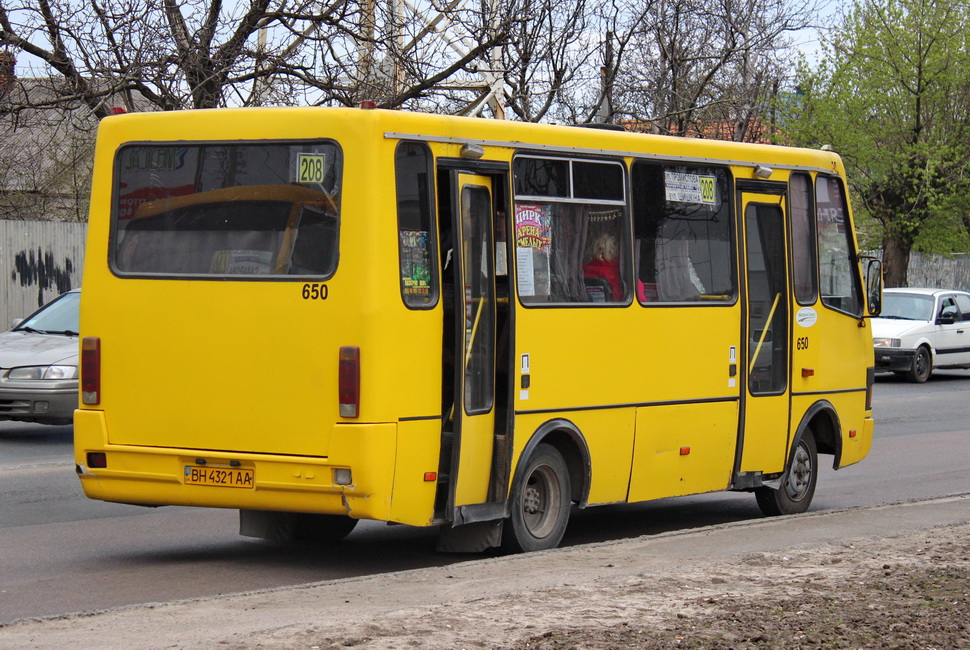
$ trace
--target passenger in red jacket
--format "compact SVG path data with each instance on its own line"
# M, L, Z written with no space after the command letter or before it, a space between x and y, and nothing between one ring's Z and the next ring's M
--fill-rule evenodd
M614 302L622 302L624 292L619 270L618 248L615 236L609 233L601 233L587 247L587 259L583 266L584 278L598 277L604 279L610 284L611 294L607 300Z

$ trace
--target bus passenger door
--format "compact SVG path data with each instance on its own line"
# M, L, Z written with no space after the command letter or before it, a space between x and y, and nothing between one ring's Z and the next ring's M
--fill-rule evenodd
M492 183L488 177L453 171L455 182L457 205L452 209L454 243L452 264L459 279L455 292L455 334L459 339L454 346L455 383L454 390L451 508L487 502L492 462L495 429L496 305L492 230L494 213Z
M743 218L745 269L745 334L742 376L745 381L739 472L768 474L783 471L786 460L790 427L789 374L790 357L789 310L789 285L787 277L787 240L783 207L784 185L779 184L778 195L743 193L741 201Z

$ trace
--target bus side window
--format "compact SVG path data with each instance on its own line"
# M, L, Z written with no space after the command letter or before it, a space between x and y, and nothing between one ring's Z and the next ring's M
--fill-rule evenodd
M396 193L398 220L401 292L404 303L411 308L427 308L436 305L438 294L435 253L436 243L433 228L434 215L432 210L434 199L432 163L432 155L426 144L413 142L400 142L395 155Z
M730 200L727 171L722 168L666 165L638 160L633 166L632 187L635 234L637 244L637 295L640 303L732 302L736 294L736 285Z
M629 231L624 194L625 168L617 162L558 159L519 156L513 165L516 195L514 225L518 293L524 304L557 303L604 303L621 304L629 301Z
M792 174L789 185L789 213L792 231L792 272L795 295L799 304L808 305L816 303L818 294L817 261L817 241L815 233L815 222L812 201L811 181L808 174L797 172Z
M859 318L862 314L862 303L859 291L855 265L851 262L855 254L853 247L853 232L848 227L848 209L842 185L839 178L819 175L816 181L816 212L820 275L820 285L823 305Z

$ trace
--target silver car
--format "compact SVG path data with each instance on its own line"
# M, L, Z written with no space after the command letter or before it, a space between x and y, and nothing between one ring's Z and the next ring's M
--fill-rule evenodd
M0 420L13 420L51 424L70 424L78 404L79 306L80 290L74 290L58 297L8 331L0 334Z

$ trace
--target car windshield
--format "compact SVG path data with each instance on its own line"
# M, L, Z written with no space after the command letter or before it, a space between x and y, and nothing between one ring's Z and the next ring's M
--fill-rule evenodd
M926 295L903 293L893 293L885 292L884 297L884 303L880 316L884 318L890 318L928 321L933 319L934 297Z
M18 325L14 330L21 331L33 331L45 333L76 335L79 329L79 293L68 293L53 301L29 318Z

